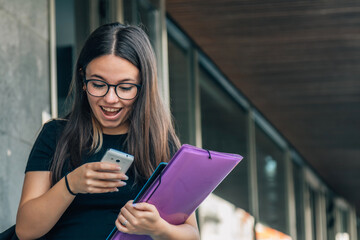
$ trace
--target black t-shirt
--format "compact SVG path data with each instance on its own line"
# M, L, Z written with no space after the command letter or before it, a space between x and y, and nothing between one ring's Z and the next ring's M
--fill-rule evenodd
M134 184L134 171L133 166L128 170L127 175L129 179L126 186L119 188L119 192L99 194L78 194L74 200L57 223L48 234L45 235L46 239L105 239L115 226L115 222L120 210L128 200L134 199L144 183ZM29 157L25 172L34 171L48 171L54 154L57 142L66 124L66 120L53 120L44 125L34 145ZM103 145L100 151L92 155L86 155L81 158L83 163L100 161L105 152L109 148L113 148L121 151L126 152L126 134L120 135L109 135L103 134ZM64 169L63 175L67 172Z

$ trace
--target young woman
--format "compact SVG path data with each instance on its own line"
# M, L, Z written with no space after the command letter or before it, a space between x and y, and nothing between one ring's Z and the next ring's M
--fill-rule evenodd
M154 169L160 162L169 160L179 147L179 141L172 126L170 114L165 108L158 94L156 66L154 54L147 36L140 28L113 23L101 26L90 35L81 52L76 65L72 86L74 101L70 114L64 120L52 120L44 125L31 151L27 165L22 194L17 216L16 233L20 239L36 239L42 237L46 239L105 239L116 224L119 230L128 233L149 235L154 239L200 239L194 213L181 225L171 225L161 218L155 206L145 203L133 205L132 201ZM132 155L136 158L126 176L118 171L117 165L100 161L107 148L114 148Z

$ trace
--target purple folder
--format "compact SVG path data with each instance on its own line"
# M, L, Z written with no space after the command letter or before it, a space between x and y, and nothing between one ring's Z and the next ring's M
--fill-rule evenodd
M205 199L222 181L242 159L243 157L239 155L205 150L200 148L184 144L173 157L169 163L156 179L143 194L140 198L138 202L147 202L156 206L161 217L168 222L175 225L183 224L186 220L198 207ZM115 229L107 239L114 240L149 240L153 238L146 235L132 235L120 232Z

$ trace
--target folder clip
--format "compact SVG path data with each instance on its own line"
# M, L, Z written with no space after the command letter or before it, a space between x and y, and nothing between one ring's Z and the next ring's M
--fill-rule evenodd
M211 155L209 150L205 150L207 151L209 155L209 159L212 159Z

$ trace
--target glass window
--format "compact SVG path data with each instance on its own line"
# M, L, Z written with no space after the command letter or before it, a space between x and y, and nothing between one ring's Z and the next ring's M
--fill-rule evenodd
M188 51L182 48L169 35L168 42L169 79L170 83L170 101L171 111L174 117L175 127L176 131L179 136L181 142L184 143L194 144L194 137L191 137L191 124L194 123L191 113L192 112L193 104L192 98L193 96L191 88L190 66L188 54Z
M345 233L350 233L349 228L350 230L349 223L349 211L346 209L340 209L340 213L341 217L340 216L341 221L340 228L340 232Z
M312 236L312 240L316 240L317 238L317 230L318 224L317 220L318 218L316 214L317 212L317 206L316 199L317 201L316 193L313 189L309 188L309 197L311 212L311 216Z
M305 240L305 236L304 217L304 203L303 198L304 200L303 191L303 187L304 181L302 171L302 167L298 164L295 162L293 162L293 169L294 187L296 218L296 224L297 240Z
M66 114L70 107L70 103L66 101L67 96L72 78L75 55L76 55L76 47L75 24L75 6L73 0L55 0L56 18L56 44L57 66L57 84L58 106L58 116L62 118Z
M201 110L202 142L203 148L225 152L236 153L241 155L245 158L238 165L217 188L213 193L232 203L236 206L249 212L249 189L248 172L247 149L247 120L246 113L238 103L231 97L227 93L207 71L200 66L199 71Z
M335 228L335 215L334 200L333 195L328 193L326 196L326 222L327 228L326 226L327 232L327 238L330 239L335 239L335 233L336 235Z
M125 0L124 3L124 18L126 23L136 24L140 24L147 33L152 44L155 50L159 47L155 44L160 44L158 32L159 32L159 19L160 13L158 8L155 4L148 0Z
M57 67L58 109L58 114L61 118L70 110L71 100L67 101L67 96L73 73L73 68L81 47L82 47L89 34L100 25L118 20L120 17L120 12L123 11L124 19L126 23L141 24L147 33L155 51L158 62L158 72L160 73L162 63L161 54L160 21L160 11L156 5L157 1L141 0L132 1L125 0L122 5L116 0L93 1L79 0L55 0L56 20ZM160 81L159 85L163 84Z
M356 223L357 231L358 239L360 239L360 217L357 217L356 219Z
M162 32L162 24L161 11L158 0L126 0L123 2L124 12L124 19L125 23L129 23L141 26L143 30L147 33L152 46L154 51L157 62L157 68L159 80L159 88L161 94L165 90L163 86L163 81L167 81L167 79L163 79L163 65L166 61L162 57L163 50L162 45L163 44L161 36Z
M82 46L92 30L98 27L100 23L106 23L108 12L104 11L109 2L102 1L66 0L55 0L56 30L56 43L57 65L57 84L58 106L58 117L64 117L69 112L72 100L67 98L70 85L73 75L73 68L75 65L76 59L80 52Z
M285 155L283 150L256 124L255 130L256 146L257 170L258 188L259 210L259 220L264 223L277 230L288 234L287 221L287 214L286 189L284 166L284 159Z

